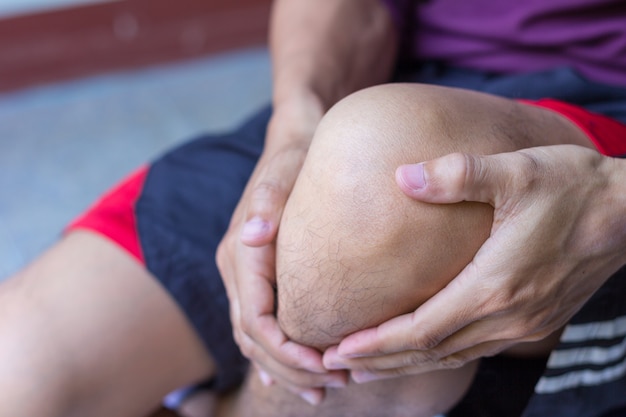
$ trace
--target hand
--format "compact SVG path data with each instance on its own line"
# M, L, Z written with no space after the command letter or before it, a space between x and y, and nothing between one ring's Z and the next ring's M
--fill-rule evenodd
M454 154L421 164L400 167L396 174L397 183L407 195L418 200L434 203L452 203L467 200L491 204L495 210L491 234L470 264L446 287L412 313L392 319L375 328L360 331L344 339L339 346L328 350L323 357L328 369L351 369L353 379L358 382L457 367L477 358L496 354L517 343L541 340L567 323L594 293L625 261L626 226L623 214L626 203L625 161L604 157L592 150L572 145L560 145L534 148L491 156Z
M345 385L347 377L343 371L330 373L323 367L321 354L317 350L290 342L279 327L274 312L275 262L275 238L283 209L303 162L315 128L321 116L321 111L290 105L275 111L269 126L265 150L259 161L234 214L229 228L218 249L217 261L229 298L234 336L243 354L257 366L263 382L267 385L276 380L311 403L320 403L324 394L323 387L327 385L336 386Z

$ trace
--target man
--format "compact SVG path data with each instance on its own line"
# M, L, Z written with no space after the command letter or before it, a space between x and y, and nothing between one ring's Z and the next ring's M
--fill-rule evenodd
M392 187L394 170L397 165L410 160L427 158L453 151L500 152L531 144L536 132L514 122L518 111L535 122L537 131L550 133L554 142L569 141L591 148L588 138L566 120L538 109L486 95L453 89L405 84L368 88L339 102L323 118L317 130L306 159L283 213L277 245L277 316L281 327L292 341L324 351L347 335L414 309L443 288L469 261L488 236L493 214L489 205L466 203L449 206L434 206L413 202ZM203 415L230 416L432 416L450 410L466 392L474 377L477 363L471 362L456 369L432 371L396 379L328 388L325 399L317 406L308 406L279 384L263 386L257 370L251 368L244 386L227 397L218 400L214 410ZM559 331L541 341L517 346L507 353L521 356L546 356L558 341ZM508 127L509 136L503 137L492 126L501 122Z
M398 34L386 9L376 1L329 1L324 4L290 0L277 2L273 15L271 40L274 66L274 106L271 114L264 112L232 136L208 138L188 144L135 175L72 226L65 239L0 289L4 314L0 322L2 338L3 375L12 375L2 394L3 413L41 416L100 415L136 416L148 412L168 391L214 376L214 389L225 389L237 384L246 364L236 353L225 318L229 307L238 345L271 378L312 402L321 402L324 387L345 384L345 372L328 372L318 351L287 340L273 316L274 239L283 208L304 159L313 133L324 112L348 93L390 80L398 50ZM500 95L519 96L520 86L544 86L526 98L543 98L552 80L539 81L536 73L526 79L486 76L477 83L492 87L507 79L508 94L498 89ZM469 354L451 361L435 361L428 366L447 367L494 351L481 343L492 330L484 329L473 336L475 349ZM621 263L617 255L609 263L597 257L601 277L581 291L584 302ZM231 303L227 304L212 258L234 205L238 205L217 257ZM451 73L425 68L412 78L435 83L451 82ZM535 325L510 333L507 344L538 337ZM558 318L539 333L557 330L579 306L558 309ZM510 306L485 309L518 325L519 306L506 315L499 314ZM540 300L542 277L532 273L530 299ZM601 7L602 16L619 16L620 7ZM577 178L606 163L583 164ZM561 275L554 288L572 288ZM588 150L582 156L595 162L601 156ZM611 97L621 97L619 88L609 87ZM550 217L550 226L558 230L559 218ZM522 116L519 126L530 126L532 121ZM463 86L478 88L464 76ZM542 106L541 119L553 114ZM610 74L620 73L617 59ZM600 209L612 220L620 217ZM555 138L541 136L545 145ZM524 213L536 213L533 204ZM504 286L513 294L516 285Z

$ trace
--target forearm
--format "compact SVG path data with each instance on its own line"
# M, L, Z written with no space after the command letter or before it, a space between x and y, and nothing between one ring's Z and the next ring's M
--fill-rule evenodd
M390 78L396 54L396 33L387 11L378 0L276 0L273 11L270 34L270 41L273 69L273 103L275 108L301 100L315 100L322 113L343 97L356 90L386 81Z

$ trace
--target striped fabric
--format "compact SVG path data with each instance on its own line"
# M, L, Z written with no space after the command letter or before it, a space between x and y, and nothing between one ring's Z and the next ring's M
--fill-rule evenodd
M551 354L544 373L535 386L535 393L522 416L527 417L603 417L614 411L623 409L626 417L626 268L621 268L572 320L563 333L560 344Z

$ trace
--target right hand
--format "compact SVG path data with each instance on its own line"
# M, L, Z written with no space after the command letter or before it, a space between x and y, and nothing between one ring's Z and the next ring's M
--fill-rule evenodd
M626 226L623 214L626 203L624 188L626 165L623 160L606 157L593 150L573 145L542 146L493 155L451 154L424 163L401 167L397 172L397 183L408 196L423 202L445 204L472 201L490 204L495 208L491 234L470 263L444 288L413 312L392 319L375 327L354 333L324 355L329 369L351 368L354 381L362 382L460 367L480 357L492 356L514 346L519 351L525 342L537 342L558 332L616 270L625 264Z
M264 151L235 211L228 230L217 250L217 263L225 285L230 303L231 317L235 339L244 355L252 361L259 371L266 386L275 380L310 403L316 404L322 401L325 386L344 386L347 382L347 374L342 371L328 372L323 366L321 353L314 349L300 345L289 340L279 327L275 314L275 239L283 209L304 161L315 129L322 116L321 106L313 101L287 104L276 108L269 125Z

